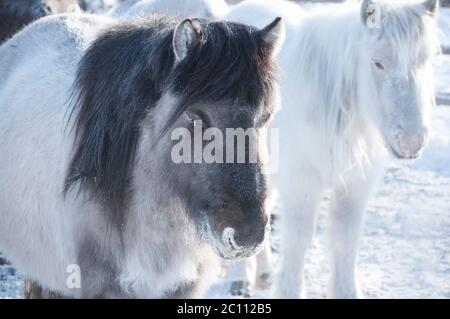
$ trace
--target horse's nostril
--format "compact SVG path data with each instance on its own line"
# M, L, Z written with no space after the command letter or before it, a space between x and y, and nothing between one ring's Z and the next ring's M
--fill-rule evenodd
M234 236L235 236L235 232L233 228L228 227L223 231L223 235L222 238L225 245L226 246L229 248L234 250L238 250L239 248L240 247L236 244Z
M393 131L393 135L397 142L399 142L403 140L406 134L405 130L399 126Z

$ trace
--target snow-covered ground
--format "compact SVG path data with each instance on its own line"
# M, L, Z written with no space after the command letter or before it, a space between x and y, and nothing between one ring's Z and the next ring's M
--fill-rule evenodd
M366 225L359 257L359 280L366 298L450 298L450 106L440 105L434 109L431 141L422 158L413 163L397 162L389 169L377 194L371 202L366 218ZM307 296L311 298L320 298L325 297L328 270L325 256L326 238L325 234L327 219L324 212L320 218L313 246L307 256ZM0 266L0 298L22 298L23 281L11 266ZM450 93L450 56L441 56L436 63L436 84L438 93ZM439 23L442 31L441 38L444 45L450 44L450 9L443 9L440 14ZM228 297L226 283L220 278L207 294L210 298ZM267 292L260 292L258 296L267 296Z
M17 274L15 269L9 265L0 265L0 299L5 298L22 298L23 292L22 294L24 284L21 276Z

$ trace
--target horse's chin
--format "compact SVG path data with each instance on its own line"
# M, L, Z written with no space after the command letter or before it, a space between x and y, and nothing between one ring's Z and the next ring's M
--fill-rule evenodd
M395 149L396 148L390 145L389 146L390 152L396 159L403 160L415 160L421 157L422 153L422 150L421 150L416 153L412 154L403 154Z
M219 245L212 245L215 252L220 258L227 260L233 261L240 260L246 258L248 258L254 255L259 251L255 249L253 250L233 251L226 250L228 249L223 249L223 246Z

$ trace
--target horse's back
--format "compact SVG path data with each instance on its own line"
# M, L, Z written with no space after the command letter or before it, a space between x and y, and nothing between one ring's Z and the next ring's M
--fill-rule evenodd
M23 274L33 277L40 275L51 288L58 290L65 289L57 285L62 283L61 276L65 276L65 268L74 261L73 252L73 231L70 227L77 207L75 202L66 202L63 197L64 179L73 146L73 140L67 127L68 103L77 65L85 49L95 37L95 31L103 25L102 18L78 15L65 15L45 18L24 29L0 47L0 159L0 250L6 254Z
M130 17L148 14L166 14L170 16L187 16L197 18L218 18L224 16L228 10L228 6L224 0L191 0L187 1L183 0L143 0L139 1L131 1L119 4L117 8L113 9L111 14L116 15L121 15Z
M44 18L23 29L12 38L3 44L0 48L0 85L8 85L8 76L15 71L22 69L29 69L32 74L41 74L50 70L54 72L65 70L70 66L74 67L79 60L81 53L90 43L95 37L102 26L108 23L109 19L105 17L89 15L75 14L69 14L65 15L57 15ZM29 63L33 61L40 61L36 64Z
M99 33L111 20L105 17L76 14L70 14L46 17L28 26L0 47L0 111L2 115L0 119L0 141L6 137L3 131L6 126L12 126L13 120L20 120L22 124L27 123L32 123L33 116L38 117L58 110L62 114L66 112L73 82L79 62L84 52ZM24 121L28 116L31 121ZM19 129L20 125L14 128Z
M231 7L225 17L226 20L251 25L260 28L264 27L276 17L282 17L287 27L294 25L300 21L303 15L303 9L297 4L282 0L271 1L257 0L247 0Z

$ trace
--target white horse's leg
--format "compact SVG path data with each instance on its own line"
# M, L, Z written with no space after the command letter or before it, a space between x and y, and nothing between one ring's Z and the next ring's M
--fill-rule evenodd
M254 286L259 289L266 289L270 287L272 270L270 244L267 240L264 247L264 248L257 256L251 257L236 263L233 263L228 267L227 280L230 284L230 291L231 295L240 296L251 296L251 287Z
M244 260L239 261L235 263L230 264L227 275L227 282L230 283L230 294L234 296L239 296L250 297L250 287L253 285L255 276L255 267L256 257L251 257Z
M311 243L314 232L317 212L319 204L322 198L322 190L319 182L314 178L308 178L308 173L295 175L302 179L301 185L293 185L291 190L286 192L280 189L281 201L280 227L281 243L280 270L275 280L274 295L275 298L297 298L305 296L304 289L304 274L305 254Z
M365 177L356 177L348 181L345 186L338 187L335 192L331 212L329 230L331 254L331 278L328 291L328 298L362 298L358 285L355 272L358 248L363 226L363 215L372 191L378 180L379 170L374 170Z
M256 288L261 289L268 289L272 282L272 273L273 269L272 258L272 254L270 245L270 241L266 240L264 248L256 257L256 279L255 284Z

